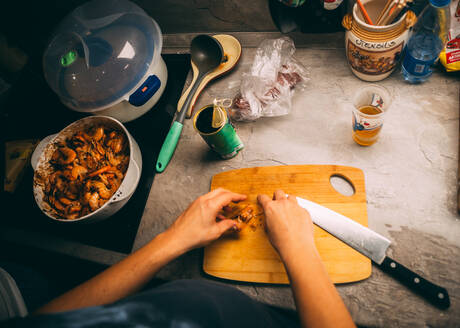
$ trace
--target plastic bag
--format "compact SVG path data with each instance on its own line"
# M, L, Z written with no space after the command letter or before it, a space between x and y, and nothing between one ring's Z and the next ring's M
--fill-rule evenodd
M232 107L230 111L232 119L239 121L251 121L263 116L279 116L288 114L291 110L292 106L292 97L295 90L304 89L309 78L307 69L293 57L295 50L294 42L289 37L283 37L278 39L272 39L264 40L258 48L252 65L249 72L243 74L240 89L240 93L234 98Z

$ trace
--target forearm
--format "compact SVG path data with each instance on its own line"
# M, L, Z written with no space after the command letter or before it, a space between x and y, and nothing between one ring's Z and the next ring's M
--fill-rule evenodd
M308 327L355 327L351 317L335 287L330 280L319 255L313 245L309 248L302 247L296 250L293 250L283 257L290 280L298 312L303 326Z
M170 231L166 231L156 237L146 245L116 264L84 283L78 286L53 300L36 311L36 314L48 313L66 311L91 306L101 305L111 303L138 291L166 264L182 254L187 250L180 246L180 242L172 236Z

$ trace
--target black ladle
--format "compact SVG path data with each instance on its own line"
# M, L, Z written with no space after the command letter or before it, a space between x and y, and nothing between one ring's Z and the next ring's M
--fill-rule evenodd
M198 76L182 106L181 110L177 113L174 121L162 146L156 165L157 172L162 172L168 164L173 154L178 142L183 126L183 122L194 95L203 79L210 73L220 65L223 59L223 52L221 44L217 40L210 36L206 35L199 35L191 41L191 61L196 67L198 72Z

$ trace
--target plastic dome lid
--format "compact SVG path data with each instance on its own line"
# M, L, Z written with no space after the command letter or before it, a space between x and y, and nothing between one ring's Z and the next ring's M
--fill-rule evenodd
M160 29L156 22L138 6L126 0L93 0L77 8L72 12L61 22L44 54L43 62L45 77L49 85L59 96L65 105L78 111L91 112L109 107L129 97L130 93L143 82L151 66L155 64L161 55L162 37Z

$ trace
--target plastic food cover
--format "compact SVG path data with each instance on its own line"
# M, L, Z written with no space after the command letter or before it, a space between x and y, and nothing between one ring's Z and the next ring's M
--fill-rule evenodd
M43 61L45 77L49 85L59 96L62 102L67 106L75 110L85 112L91 112L112 106L129 97L130 93L143 82L151 65L155 65L161 54L162 42L162 37L160 29L156 22L139 7L129 1L123 0L93 0L77 8L66 17L58 27L45 51Z

